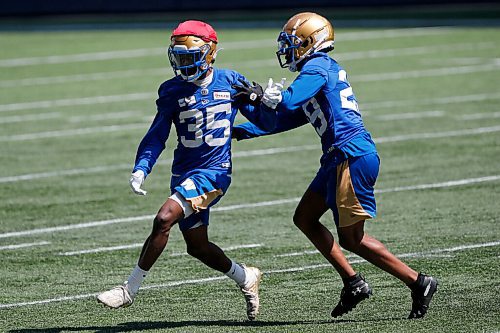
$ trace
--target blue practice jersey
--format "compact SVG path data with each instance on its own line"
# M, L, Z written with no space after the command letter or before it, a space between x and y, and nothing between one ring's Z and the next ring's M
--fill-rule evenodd
M151 171L157 159L163 150L171 128L171 123L175 125L178 142L174 154L172 174L181 175L196 169L210 169L231 172L231 134L234 121L238 110L249 120L264 129L273 130L276 117L275 113L235 101L232 97L237 91L232 88L232 84L240 84L239 79L247 80L240 74L234 71L214 68L212 82L204 88L176 77L164 82L159 89L157 102L157 113L149 130L138 147L134 170L143 170L147 176Z
M282 132L301 126L307 123L311 123L320 137L323 153L326 154L336 149L345 152L347 157L360 156L376 151L373 141L364 126L355 96L347 78L345 70L333 59L325 53L319 52L312 55L300 69L300 73L288 89L282 92L282 100L277 108L278 112L276 127L272 132L248 123L236 126L237 138L242 139Z

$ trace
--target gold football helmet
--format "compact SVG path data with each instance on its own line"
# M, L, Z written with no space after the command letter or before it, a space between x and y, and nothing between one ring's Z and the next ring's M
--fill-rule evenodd
M196 80L206 73L211 66L215 62L216 52L217 36L215 30L209 25L200 21L187 21L180 24L173 32L171 38L171 43L168 49L169 60L176 76L180 76L183 79L189 82Z
M287 21L278 37L278 51L276 52L281 68L288 68L293 72L297 71L297 67L300 62L315 52L319 51L326 52L333 50L334 46L334 29L330 22L325 18L315 13L309 12L304 12L295 15Z

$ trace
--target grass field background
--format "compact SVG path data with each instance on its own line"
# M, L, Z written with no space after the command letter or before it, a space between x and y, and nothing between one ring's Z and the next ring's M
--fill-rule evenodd
M246 322L244 299L234 284L187 255L180 231L174 230L167 249L147 279L133 307L112 311L97 304L94 295L124 281L135 264L143 241L150 231L152 216L169 195L170 162L176 133L144 186L150 193L145 197L136 196L129 190L128 179L138 144L154 116L157 85L172 76L165 51L170 31L152 30L0 33L0 164L0 330L7 332L130 332L135 331L200 332L500 332L500 108L500 31L495 28L416 28L402 29L336 30L335 58L345 67L361 108L365 124L375 138L382 162L377 188L378 216L366 229L417 270L437 276L441 285L425 320L406 321L411 302L409 290L399 281L350 254L355 269L363 273L374 289L374 297L337 321L328 315L340 295L341 280L292 223L294 208L319 167L320 143L311 125L271 137L233 143L234 173L231 189L211 214L210 236L232 259L260 267L265 273L261 287L261 314L256 322ZM268 77L294 79L293 73L280 69L274 55L277 30L219 30L220 51L216 65L237 70L264 85ZM330 213L321 220L334 230Z

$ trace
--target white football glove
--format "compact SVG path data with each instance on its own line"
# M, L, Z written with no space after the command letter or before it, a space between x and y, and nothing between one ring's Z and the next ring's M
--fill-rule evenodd
M282 78L281 82L279 83L273 83L273 79L271 77L268 82L268 84L265 90L262 98L262 102L268 107L272 109L275 109L277 105L281 102L282 98L282 94L281 93L284 88L284 83L285 85L286 78Z
M140 195L146 195L148 191L141 189L142 184L143 184L145 179L145 175L143 171L141 170L137 170L136 172L132 173L132 174L129 180L129 183L134 193Z

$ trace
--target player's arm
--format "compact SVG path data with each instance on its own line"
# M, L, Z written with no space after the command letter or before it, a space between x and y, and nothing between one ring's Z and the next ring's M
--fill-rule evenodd
M161 153L165 148L165 144L168 138L172 122L171 114L168 111L158 107L158 111L148 131L142 140L138 147L132 175L129 182L133 190L136 194L145 195L147 192L141 189L142 184L149 173L151 173L152 169Z
M270 103L277 105L277 112L295 110L314 97L327 82L328 76L326 70L318 66L311 66L300 73L298 77L294 81L287 89L282 91L280 95L277 96L278 100ZM267 88L262 101L266 101L266 93L268 93ZM271 90L271 95L269 96L271 99L275 98Z
M272 131L276 125L276 111L260 103L263 93L263 89L259 84L254 82L251 85L246 78L240 74L237 74L236 81L232 84L232 88L236 90L231 94L234 101L234 105L242 114L246 118L252 123L267 131Z
M297 109L289 112L278 112L276 116L276 121L274 129L270 130L266 130L250 122L245 123L235 126L234 125L232 136L239 141L240 140L249 139L262 136L280 133L296 128L297 128L309 122L308 121L301 109Z
M246 104L242 104L237 106L243 116L248 119L251 123L265 131L272 131L275 129L277 122L277 114L275 110L268 108L262 104L257 106Z

